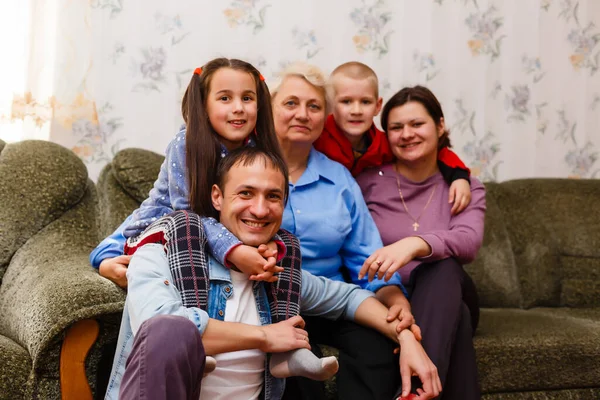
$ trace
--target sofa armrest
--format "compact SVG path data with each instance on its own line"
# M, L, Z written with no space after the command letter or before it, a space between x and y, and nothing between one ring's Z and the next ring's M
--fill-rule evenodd
M92 346L98 337L99 331L99 323L94 319L85 319L77 322L68 329L62 344L60 356L60 378L61 396L62 400L93 400L93 395L86 375L85 366L85 360Z
M125 292L113 283L100 276L97 271L89 265L87 250L72 254L58 254L34 256L33 252L25 251L17 254L9 267L0 290L0 317L2 333L10 337L28 350L32 359L34 368L40 363L46 348L57 341L61 341L66 329L76 321L120 312L124 306Z

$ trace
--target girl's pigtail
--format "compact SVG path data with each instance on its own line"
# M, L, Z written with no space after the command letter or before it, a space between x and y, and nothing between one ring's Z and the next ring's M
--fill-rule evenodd
M196 68L186 91L182 104L182 112L186 125L186 158L190 208L199 215L217 217L216 212L213 207L209 205L204 197L209 196L214 180L215 166L218 160L219 145L217 140L212 133L212 128L208 120L203 97L203 87L206 83L201 69Z
M258 99L258 113L256 127L257 136L256 137L257 145L268 152L282 156L281 150L277 138L273 121L273 115L270 92L261 74L258 74L259 78L257 81Z

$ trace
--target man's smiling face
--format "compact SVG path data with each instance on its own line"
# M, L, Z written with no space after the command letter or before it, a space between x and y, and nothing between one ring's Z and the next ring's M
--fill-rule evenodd
M264 157L258 157L249 165L234 164L227 173L224 180L223 189L214 184L211 194L213 205L220 214L220 222L245 245L256 246L268 243L278 230L281 224L284 207L284 199L285 179L282 173L271 165Z

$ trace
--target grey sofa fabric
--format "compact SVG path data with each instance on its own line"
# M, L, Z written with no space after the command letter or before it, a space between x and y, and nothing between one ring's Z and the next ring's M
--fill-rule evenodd
M42 141L25 141L3 146L0 156L0 259L0 347L2 351L0 367L0 399L33 398L60 399L59 368L60 347L66 331L75 322L88 317L111 322L122 310L125 296L123 291L102 277L89 265L88 256L97 243L97 201L95 185L88 179L86 168L74 153L56 144ZM101 329L100 338L115 337L119 329ZM90 384L95 387L95 376L90 376Z

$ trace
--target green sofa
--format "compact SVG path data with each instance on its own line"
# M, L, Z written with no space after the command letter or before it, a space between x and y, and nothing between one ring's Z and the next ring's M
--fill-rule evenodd
M112 354L106 351L116 340L125 293L101 276L89 265L88 254L100 239L111 233L146 196L157 176L163 156L140 149L122 149L103 170L96 186L89 180L83 163L70 151L49 142L27 141L8 145L0 142L0 235L0 399L58 399L61 392L64 399L82 399L101 394L103 382L97 378L108 373ZM478 286L482 308L481 320L475 339L483 399L600 399L600 206L600 180L533 179L486 184L488 206L484 244L476 261L467 268ZM85 374L82 383L78 374Z
M96 390L96 372L103 346L116 338L125 292L101 277L89 264L88 255L98 242L96 189L94 183L88 179L86 167L74 153L56 144L40 141L27 141L10 144L0 143L0 399L60 399L71 399L90 399Z
M600 180L530 179L487 184L487 212L484 244L476 261L466 267L477 284L482 308L481 319L475 340L483 399L600 399ZM98 182L99 199L103 233L108 235L145 198L157 176L163 159L162 155L139 149L125 149L118 153L102 172Z

